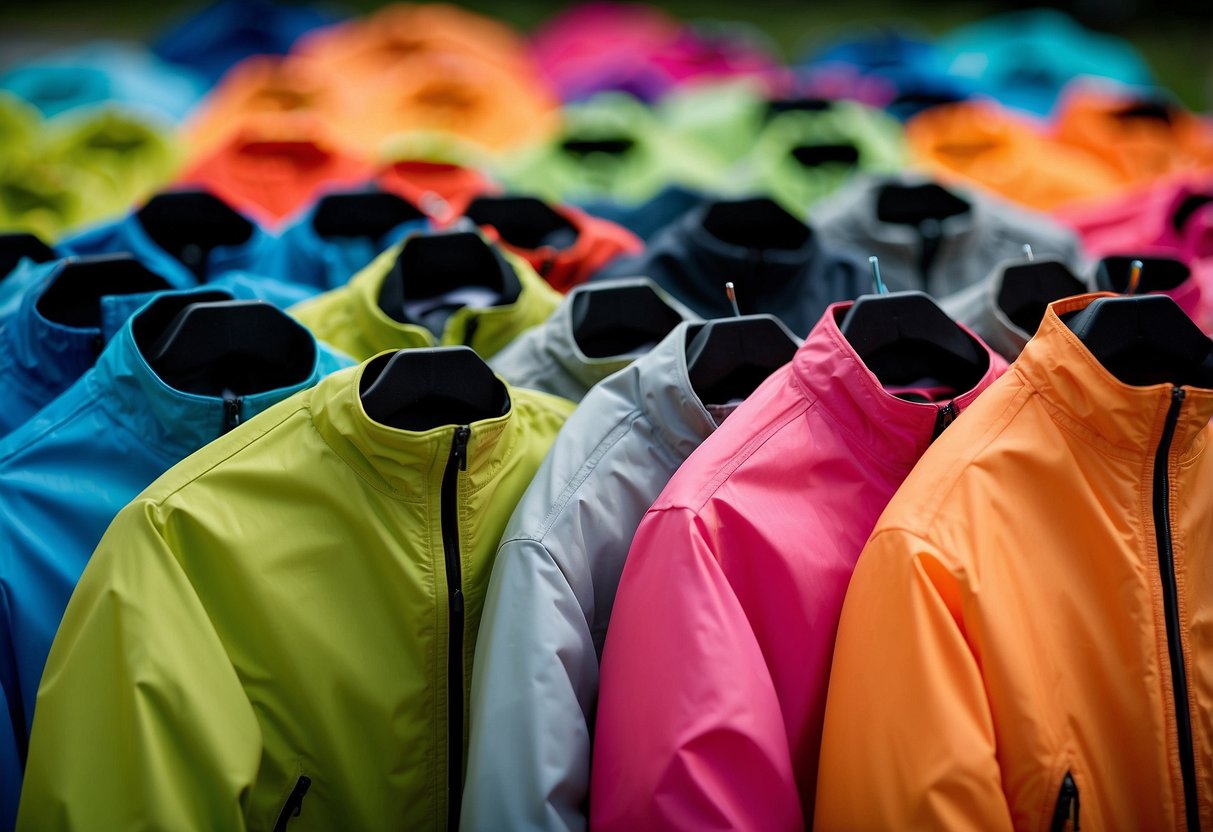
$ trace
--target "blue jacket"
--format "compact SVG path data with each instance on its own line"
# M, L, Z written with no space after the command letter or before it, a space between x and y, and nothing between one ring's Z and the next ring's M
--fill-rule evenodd
M205 262L199 270L206 284L230 289L238 296L265 300L283 309L317 294L314 289L266 271L271 253L278 245L279 239L249 219L252 230L248 239L241 244L215 247L205 254ZM68 255L94 255L124 252L129 253L151 269L165 276L175 288L189 288L200 284L197 275L183 260L163 248L147 233L136 210L119 219L98 225L80 232L60 242L58 248Z
M414 231L423 232L430 230L429 221L423 218L403 222L379 237L363 236L343 236L326 233L317 227L316 216L326 197L322 197L294 220L281 234L262 267L265 273L293 283L325 291L343 286L382 252Z
M212 85L233 65L244 58L256 55L285 55L300 36L315 28L337 22L337 18L326 11L302 5L288 5L265 0L221 0L183 19L153 44L153 50L161 59L186 67L203 76Z
M224 400L180 392L163 383L140 354L132 325L155 305L172 304L183 307L193 300L218 294L209 289L163 293L125 323L95 363L68 391L0 443L0 681L9 719L0 719L0 828L13 828L38 683L58 625L76 583L113 516L162 473L224 432ZM243 397L241 416L246 420L352 361L318 345L311 373L295 385Z
M5 404L0 410L0 436L7 435L67 389L93 364L110 334L147 299L147 292L171 288L154 274L146 272L130 283L130 292L101 296L93 320L88 325L73 326L45 317L38 304L65 272L65 267L78 260L64 259L19 269L0 285L0 392ZM27 283L27 290L14 293L7 291Z

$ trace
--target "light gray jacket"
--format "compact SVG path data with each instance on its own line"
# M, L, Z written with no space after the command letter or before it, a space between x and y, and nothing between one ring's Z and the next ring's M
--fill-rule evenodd
M1039 318L1023 325L1016 323L1002 306L999 298L1010 269L1025 265L1027 261L1022 258L1002 262L983 280L940 301L940 306L949 316L972 329L989 346L1009 362L1014 362L1039 326ZM1093 289L1088 282L1070 273L1073 278L1072 294L1080 294ZM1050 258L1049 260L1035 260L1036 264L1058 263ZM1052 298L1058 300L1067 295Z
M509 522L491 576L476 648L470 705L470 743L461 827L465 830L584 830L591 760L591 734L597 698L599 662L613 600L629 548L641 518L685 459L715 430L716 423L690 387L685 352L691 323L682 323L646 355L593 388L563 428Z
M669 320L697 321L699 317L647 278L635 277L584 284L575 287L543 324L526 331L488 361L492 369L510 385L537 390L579 402L595 384L631 363L654 345L649 344L625 353L600 357L589 357L577 342L574 310L579 298L588 294L610 292L617 288L642 285L651 288L653 292L673 313Z
M940 299L981 281L1002 261L1023 256L1023 244L1030 244L1037 258L1059 259L1077 272L1083 268L1083 253L1077 236L1044 214L1035 213L984 194L948 186L948 191L968 204L970 209L937 222L938 246L925 277L920 270L924 244L920 230L910 225L879 220L876 208L881 191L887 185L917 186L933 182L920 174L863 175L813 207L809 220L824 240L852 248L866 256L878 256L882 277L890 291L918 289Z

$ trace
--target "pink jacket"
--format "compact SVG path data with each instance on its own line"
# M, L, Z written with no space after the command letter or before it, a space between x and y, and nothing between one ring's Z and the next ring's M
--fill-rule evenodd
M684 463L642 521L625 565L604 647L591 779L591 828L602 830L686 829L799 830L810 822L829 669L839 613L853 566L882 509L936 435L1007 367L992 351L988 371L976 386L947 403L915 403L891 396L861 362L837 327L850 303L831 305L790 364L773 374Z

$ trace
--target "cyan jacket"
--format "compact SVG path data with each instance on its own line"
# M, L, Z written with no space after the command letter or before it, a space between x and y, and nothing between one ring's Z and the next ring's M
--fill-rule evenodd
M647 351L652 344L617 354L589 356L578 342L576 318L580 298L617 287L644 286L650 288L666 303L672 320L700 320L697 315L675 300L646 278L600 281L575 287L545 322L523 333L488 361L495 372L510 384L556 395L576 402L581 401L594 385L625 367Z
M362 407L359 391L365 371L381 369L390 352L357 367L339 371L211 443L166 473L117 515L101 541L64 614L40 686L17 828L22 829L285 829L444 829L462 783L466 693L489 570L508 518L572 407L566 401L531 391L509 389L510 408L501 416L416 432L375 423Z
M170 467L225 432L225 400L177 391L160 379L145 360L134 335L141 318L153 313L170 315L194 302L230 299L230 295L213 289L163 293L127 322L100 355L95 365L61 396L0 443L0 586L5 602L0 609L0 692L8 719L0 720L0 827L12 829L38 684L59 620L80 575L112 518L145 487ZM242 422L350 362L317 345L310 370L294 385L243 396L238 404Z
M462 821L463 830L533 829L585 830L593 718L598 692L598 666L615 592L631 541L642 516L680 465L717 425L690 385L686 357L688 337L699 325L683 322L648 354L594 387L569 419L511 518L493 568L478 643L471 697L471 732Z

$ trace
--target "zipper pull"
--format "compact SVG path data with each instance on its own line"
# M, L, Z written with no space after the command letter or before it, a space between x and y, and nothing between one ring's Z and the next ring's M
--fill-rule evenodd
M222 434L226 434L238 426L242 420L243 399L227 390L223 392L223 408L224 418Z
M1179 386L1174 386L1172 393L1172 400L1177 406L1181 406L1185 398L1185 392L1183 388Z
M1067 771L1061 784L1055 809L1050 828L1050 832L1064 832L1067 820L1071 822L1072 832L1080 832L1079 818L1080 814L1080 801L1078 788L1071 772Z
M456 429L453 441L451 455L458 463L460 471L466 471L467 467L467 444L470 437L470 426L461 426Z
M936 420L932 437L932 441L939 438L942 433L956 418L958 414L954 400L943 406L938 408Z

